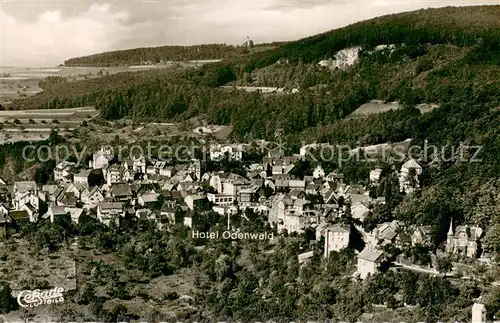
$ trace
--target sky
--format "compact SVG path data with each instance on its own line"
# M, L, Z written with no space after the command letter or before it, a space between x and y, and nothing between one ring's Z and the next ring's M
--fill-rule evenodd
M314 0L310 1L292 0L117 0L110 1L89 0L0 0L0 66L54 66L69 58L111 50L166 45L186 45L210 43L242 44L248 35L255 43L293 40L341 27L359 21L387 14L431 7L500 4L500 0L435 0Z

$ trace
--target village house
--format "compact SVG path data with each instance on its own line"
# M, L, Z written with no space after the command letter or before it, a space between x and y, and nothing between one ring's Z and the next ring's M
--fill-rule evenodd
M238 213L238 208L234 205L227 205L225 206L213 206L212 209L214 212L219 214L222 216L228 215L233 215Z
M422 168L414 159L410 159L402 165L399 176L399 183L401 192L411 193L414 189L419 187L419 177L422 173Z
M305 189L306 184L304 180L292 179L290 179L288 184L291 189L296 188L301 189Z
M132 169L137 172L144 174L146 173L146 169L147 163L146 158L143 156L139 156L134 158L133 157L132 165Z
M62 206L55 206L55 205L49 207L47 213L46 213L41 217L45 219L50 219L50 222L54 223L55 218L64 216L68 215L69 211L66 210L66 207Z
M413 246L418 245L430 245L431 242L430 235L432 228L432 226L428 225L426 226L420 226L416 228L413 232L411 236L411 243Z
M109 194L113 201L122 202L129 202L133 199L133 194L132 189L130 185L125 183L120 183L112 186L109 192Z
M91 161L89 161L89 167L95 169L106 169L110 164L113 161L114 157L111 150L107 149L103 147L97 152L93 154L93 157Z
M243 156L243 146L238 144L236 145L228 145L214 144L216 145L211 145L209 150L210 152L210 161L221 161L226 155L230 160L241 161Z
M258 193L260 189L260 186L256 185L251 185L251 186L244 188L243 188L239 191L238 202L243 204L248 203L252 203L257 202L259 197Z
M140 206L145 207L149 205L151 205L159 201L161 194L150 192L139 195L137 201Z
M323 230L322 234L325 238L324 247L324 256L328 257L331 251L335 251L337 252L343 249L348 247L350 241L350 237L351 231L349 226L345 225L333 225L329 226L326 226Z
M64 185L64 192L62 193L71 193L78 199L80 199L81 195L81 191L82 193L86 188L87 187L74 183L68 183Z
M199 195L189 195L184 198L184 201L190 210L197 211L201 210L205 210L207 206L207 199L205 196Z
M124 182L123 176L126 169L122 166L120 166L116 164L117 165L113 165L107 169L106 176L106 184L110 186L117 183L121 183Z
M358 259L357 266L357 274L359 274L359 278L364 279L369 275L373 275L378 272L378 268L382 260L383 252L376 249L366 248L358 254L357 259Z
M19 210L21 211L11 211L8 216L10 219L10 224L14 226L15 227L17 227L23 223L32 222L36 222L38 219L33 218L28 212L24 210Z
M451 220L449 230L447 234L446 248L446 252L452 254L456 254L460 255L464 257L472 258L476 258L478 255L478 243L483 234L483 230L479 227L475 226L457 226L453 231L453 223Z
M166 219L168 221L161 221L162 227L162 228L168 223L175 225L176 223L175 215L180 211L180 207L178 205L176 201L170 200L166 200L168 201L165 201L160 210L160 215L162 219Z
M55 182L68 183L72 182L73 178L72 178L75 171L76 165L75 163L67 161L63 161L57 165L54 169L54 180Z
M95 208L99 204L103 202L105 198L103 193L102 192L98 187L95 187L91 189L88 188L83 191L81 195L81 200L83 204L86 209L91 209Z
M56 199L55 204L59 206L61 206L76 207L79 200L79 197L75 196L76 195L72 192L63 192L63 193L59 195Z
M378 168L377 169L371 170L369 174L369 179L370 183L374 184L378 184L382 171L382 169Z
M368 203L364 202L357 202L352 205L351 206L351 215L353 219L356 219L362 222L370 212L370 209Z
M39 192L39 196L40 200L41 200L47 204L52 202L56 202L57 198L63 193L65 189L63 186L55 185L43 185L41 191Z
M175 174L175 168L171 166L166 166L164 167L159 169L159 175L162 176L170 178Z
M113 202L111 203L102 203L97 206L97 219L102 223L107 226L109 226L113 220L119 226L119 219L125 215L123 204L119 202Z
M219 194L207 193L207 197L208 201L209 201L215 205L220 206L224 206L233 205L236 198L232 195Z
M400 230L400 225L398 221L395 220L391 222L386 222L378 225L374 230L373 232L374 238L382 244L382 245L391 244L395 242Z
M23 207L33 208L38 211L40 201L38 193L38 189L37 184L33 181L25 181L23 182L15 182L13 188L12 196L12 200L13 206L15 211L23 210Z
M332 172L328 174L325 179L327 181L335 183L343 183L345 176L342 174L336 172Z
M304 264L308 262L314 255L314 251L307 251L309 252L302 253L298 255L298 263L300 264Z
M481 303L477 302L475 302L472 307L472 323L486 323L487 319L486 314L487 314L485 305Z
M306 194L304 190L303 189L295 188L290 190L289 195L292 200L300 199L304 199L306 198Z
M316 179L324 178L325 174L325 172L323 168L319 165L313 170L313 177Z
M74 176L74 180L73 180L76 185L79 185L87 187L90 185L89 180L91 174L91 170L81 170L81 171L75 174Z

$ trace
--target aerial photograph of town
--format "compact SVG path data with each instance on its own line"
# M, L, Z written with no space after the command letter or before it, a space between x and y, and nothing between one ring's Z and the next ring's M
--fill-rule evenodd
M366 323L401 322L500 322L500 0L336 0L116 1L4 0L0 2L0 323L15 322L353 322Z

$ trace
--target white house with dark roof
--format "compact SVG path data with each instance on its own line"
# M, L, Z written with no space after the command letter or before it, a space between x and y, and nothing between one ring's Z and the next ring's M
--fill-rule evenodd
M351 215L353 219L357 219L361 221L365 221L364 220L369 213L370 209L367 203L361 202L355 202L351 207Z
M400 191L403 192L411 193L414 189L419 187L420 183L418 178L422 173L422 168L416 161L416 160L411 158L406 162L402 166L400 171L399 178ZM413 176L413 178L410 177Z
M148 204L154 203L158 201L161 194L156 193L152 192L148 192L140 195L137 200L138 204L144 207L145 206Z
M89 163L91 168L96 169L106 169L110 164L114 157L111 150L106 149L103 147L97 152L93 154L92 162L91 160Z
M54 205L49 207L47 213L45 213L42 217L45 219L51 219L49 220L53 223L56 217L63 216L68 215L69 211L67 211L65 206L58 206Z
M119 218L124 216L125 212L124 211L123 204L119 202L113 202L111 203L102 203L97 206L97 218L99 221L107 226L109 226L113 220L118 226L119 222Z
M243 146L238 144L232 145L215 144L210 146L210 161L221 161L226 155L230 160L234 160L238 161L242 160L243 152Z
M391 222L387 222L380 224L374 229L373 234L376 240L381 241L382 245L389 244L395 242L397 236L398 236L400 228L400 223L395 220Z
M350 240L350 235L351 231L349 226L345 225L330 225L332 226L327 226L323 229L322 234L325 238L324 243L324 256L328 257L331 251L339 251L343 249L348 247Z
M81 200L84 205L85 209L92 209L96 207L99 204L103 202L105 198L103 193L102 192L98 187L93 187L95 188L84 190L81 195Z
M146 169L147 163L146 158L143 156L137 156L139 157L134 157L132 163L132 169L137 172L142 173L146 173Z
M357 266L357 273L361 279L365 279L369 275L373 275L378 272L378 268L382 260L383 252L376 249L366 248L358 254L357 259L358 259Z
M24 181L22 182L15 182L13 187L12 198L13 206L15 211L21 211L23 206L29 204L29 206L34 207L37 211L39 207L39 202L38 187L35 181Z
M64 161L63 161L57 165L54 169L53 171L54 175L54 181L59 182L65 183L69 183L72 181L72 177L74 173L76 165L74 162Z
M324 178L325 174L325 172L323 168L319 165L313 170L313 177L316 179Z
M369 179L370 183L376 184L379 182L382 171L382 169L378 168L371 170L369 174Z
M81 171L75 174L73 180L75 184L80 185L87 187L89 186L89 179L91 172L91 170L81 170Z

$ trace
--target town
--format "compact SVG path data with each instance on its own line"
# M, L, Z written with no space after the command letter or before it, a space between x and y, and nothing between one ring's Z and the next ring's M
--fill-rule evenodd
M273 150L264 155L262 162L248 165L246 176L215 170L203 173L203 161L194 158L189 163L174 164L138 156L121 160L104 148L94 153L87 167L77 166L75 162L61 161L53 171L53 183L40 186L33 181L6 183L1 180L0 227L4 235L14 231L18 224L24 222L53 221L58 217L69 215L76 224L83 214L88 214L107 226L120 224L120 220L127 216L135 217L139 220L153 222L159 230L166 230L177 221L190 228L209 212L218 213L224 225L230 216L250 211L267 219L269 228L279 234L299 234L311 229L314 233L313 241L324 241L324 258L331 253L355 245L359 248L356 276L362 279L375 274L384 260L385 251L391 247L403 250L423 250L429 254L408 256L402 252L392 259L393 265L434 275L451 272L456 265L440 265L440 259L453 259L455 264L468 263L472 260L490 265L493 255L483 252L480 247L484 229L473 224L454 225L452 218L442 250L431 247L432 226L406 226L399 221L378 223L369 230L365 224L373 209L386 203L385 198L372 196L371 189L380 185L381 168L371 169L366 185L345 182L343 174L335 172L326 173L320 164L302 178L292 175L294 167L304 156L308 145L297 154L288 156ZM411 194L420 187L419 179L423 168L414 158L408 158L396 172L399 185L396 189L402 194ZM225 159L240 163L245 153L245 144L215 144L210 146L209 160L216 165ZM307 251L299 256L301 262L307 261L313 254ZM194 237L211 234L198 232ZM228 223L228 229L235 231L235 227ZM180 220L178 213L184 214Z

